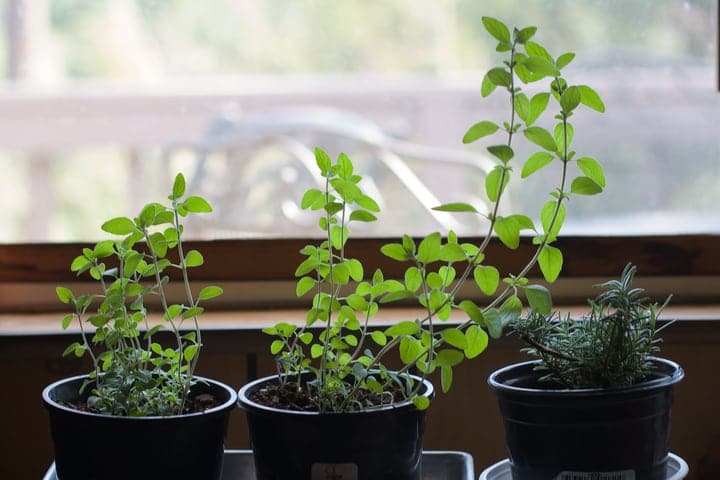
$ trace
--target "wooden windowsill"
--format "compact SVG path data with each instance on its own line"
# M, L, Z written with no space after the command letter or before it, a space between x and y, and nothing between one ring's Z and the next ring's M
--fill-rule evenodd
M203 314L201 324L204 331L239 330L257 330L281 321L291 323L300 324L304 322L306 310L302 309L291 309L254 310L212 311ZM75 325L63 331L60 325L64 312L49 313L0 313L0 336L18 336L74 334L79 331ZM706 304L702 305L670 305L663 313L662 318L667 320L711 322L720 320L720 304ZM383 326L401 320L413 320L422 314L421 310L414 308L390 308L383 311L373 320L372 325ZM557 311L580 315L588 309L584 306L578 305L564 306L556 306ZM449 323L456 323L464 320L459 315L455 322L451 318ZM159 321L159 315L154 315L156 321Z

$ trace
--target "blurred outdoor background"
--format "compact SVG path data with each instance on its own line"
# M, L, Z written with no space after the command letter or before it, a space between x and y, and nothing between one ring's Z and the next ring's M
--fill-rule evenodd
M717 85L718 1L712 0L0 0L3 23L0 50L0 242L83 241L99 238L101 221L115 216L134 215L145 201L165 199L176 171L184 171L193 193L207 195L216 208L216 215L191 233L196 237L219 238L315 234L315 225L297 209L300 196L313 180L311 149L316 145L349 153L384 208L380 221L360 233L387 236L453 228L464 234L483 233L482 225L471 217L432 214L436 202L469 201L481 208L488 161L483 144L462 145L465 130L477 120L507 120L507 96L500 88L486 100L480 97L480 83L487 69L502 61L480 19L487 14L515 27L538 26L537 40L556 56L569 50L578 56L563 72L571 84L589 84L602 95L608 111L603 115L583 108L576 114L574 147L581 156L592 156L606 165L607 187L604 195L571 200L565 234L609 235L622 234L720 233L720 93ZM539 198L553 188L552 169L523 181L510 200L512 211L538 218ZM516 150L515 176L531 150Z

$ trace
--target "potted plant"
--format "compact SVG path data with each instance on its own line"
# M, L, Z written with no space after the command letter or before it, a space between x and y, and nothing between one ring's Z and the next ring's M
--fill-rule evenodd
M239 404L247 413L258 479L309 479L332 473L336 478L379 479L419 479L424 413L435 391L428 377L439 373L441 391L450 389L455 365L479 355L488 345L488 336L499 337L503 328L521 315L524 297L531 306L544 311L553 305L547 287L529 283L527 276L537 262L547 282L555 281L562 267L562 255L555 243L566 215L565 201L572 196L598 194L606 183L601 165L594 159L577 155L570 148L575 130L568 120L581 105L603 112L604 105L592 87L569 85L560 72L575 56L567 52L556 59L532 39L536 27L510 31L500 20L484 17L484 27L498 42L497 50L507 54L507 60L487 73L482 83L482 96L490 95L498 86L508 93L509 116L502 122L483 120L470 127L463 139L465 144L501 132L502 142L487 145L487 152L498 161L483 183L492 209L486 213L467 203L456 202L438 206L437 210L484 216L489 231L478 244L461 241L454 232L435 232L417 240L404 235L400 242L383 245L382 254L408 264L402 279L387 278L380 270L369 271L359 259L350 256L350 224L375 220L379 205L362 190L362 179L347 156L341 153L335 161L322 149L315 149L316 163L324 181L324 188L311 188L303 195L301 207L318 212L323 241L302 248L304 259L296 271L298 296L313 294L304 325L281 323L263 330L274 337L269 350L277 357L278 374L251 382L239 391ZM552 163L557 164L557 183L539 213L540 225L526 215L505 213L500 207L514 167L515 140L523 137L539 149L522 165L522 180ZM535 251L521 271L503 273L486 254L493 234L510 249L519 247L521 231L534 232ZM412 299L423 313L380 330L370 327L381 305ZM459 298L459 289L470 278L487 300L482 308L475 300ZM537 124L552 99L557 106L553 133ZM550 79L548 89L527 97L520 85ZM439 327L455 313L461 313L463 321Z
M185 196L185 179L180 173L174 180L169 206L153 203L146 205L134 219L124 217L114 218L102 224L103 231L121 238L100 241L73 260L70 268L79 275L86 273L98 283L98 293L77 295L64 286L55 289L60 300L74 311L63 318L62 325L66 330L74 321L80 330L80 340L69 345L63 355L90 356L93 371L86 375L61 380L45 388L42 394L49 416L54 446L56 475L60 479L147 479L154 478L195 479L219 479L224 439L230 412L235 406L236 394L228 385L195 375L202 341L198 318L203 311L203 302L222 293L220 287L208 286L197 292L190 287L189 270L203 264L202 254L196 250L184 251L182 238L184 231L181 219L190 214L211 212L211 207L202 197ZM169 293L170 273L174 270L186 299L180 303L173 303ZM163 315L156 322L149 317L145 300L158 296Z
M673 386L683 378L684 372L676 363L654 356L659 349L657 318L669 300L661 305L649 302L643 290L631 286L637 268L628 264L619 279L598 285L603 291L594 299L589 301L590 312L579 319L536 310L517 320L511 328L528 345L525 350L538 360L507 366L489 376L489 385L496 391L504 419L512 478L520 480L576 478L580 479L665 480L667 474L670 413L673 396Z

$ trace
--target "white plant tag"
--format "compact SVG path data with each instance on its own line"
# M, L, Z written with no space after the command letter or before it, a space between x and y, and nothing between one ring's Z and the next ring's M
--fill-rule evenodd
M316 463L312 465L311 476L312 480L358 480L358 468L356 464L350 463L337 464L321 463Z
M634 470L622 470L624 471L606 472L586 472L564 471L557 475L554 480L635 480L635 474Z

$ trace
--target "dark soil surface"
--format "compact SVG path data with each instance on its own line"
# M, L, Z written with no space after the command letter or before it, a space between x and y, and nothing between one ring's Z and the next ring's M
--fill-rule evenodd
M202 393L188 399L188 402L183 412L184 414L199 413L211 408L219 404L215 396L207 393ZM81 399L74 402L62 402L62 405L80 411L94 413L101 413L89 408L87 404L84 400Z
M295 382L288 382L284 384L267 384L260 388L248 392L248 398L257 403L274 408L298 411L318 411L315 388L307 384L301 385ZM392 393L392 402L389 395L381 396L366 390L358 390L356 399L366 408L375 407L401 401L404 399L402 391L397 387Z

